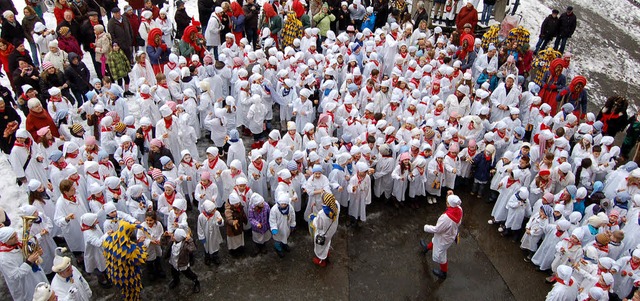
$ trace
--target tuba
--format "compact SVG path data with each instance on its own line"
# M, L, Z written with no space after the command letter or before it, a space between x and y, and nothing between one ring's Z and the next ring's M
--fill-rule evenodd
M23 225L22 240L22 246L21 250L25 259L29 257L33 252L39 252L41 248L40 249L39 243L35 236L30 236L30 230L34 221L39 218L35 216L22 216ZM41 257L34 263L39 265L43 261Z

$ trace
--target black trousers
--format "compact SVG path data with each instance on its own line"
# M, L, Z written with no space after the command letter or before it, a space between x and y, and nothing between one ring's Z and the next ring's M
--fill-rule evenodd
M190 268L190 267L185 270L181 271L176 270L172 265L171 270L172 279L179 282L180 274L181 273L187 278L190 280L195 281L193 282L198 281L198 277Z

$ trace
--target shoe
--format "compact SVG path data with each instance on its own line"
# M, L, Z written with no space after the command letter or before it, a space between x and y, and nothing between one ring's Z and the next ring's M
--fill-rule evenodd
M283 245L283 250L288 253L291 251L291 250L288 244L283 244L282 247Z
M436 204L437 202L437 198L433 198L433 204Z
M283 258L285 257L284 253L280 250L278 250L276 249L275 251L278 256L278 257Z
M474 196L475 194L472 190L470 193L471 196Z
M219 257L217 253L215 253L211 255L211 260L216 266L220 265L221 262L220 261Z
M531 257L530 256L526 256L524 259L525 262L530 263L531 261Z
M211 264L211 260L210 255L205 253L204 258L204 264L208 266L212 265Z
M200 284L198 280L197 279L194 283L193 287L192 289L193 293L199 293L200 291Z
M447 273L445 272L440 271L442 270L437 269L433 269L432 272L434 275L441 279L446 279L447 275Z
M498 227L498 232L502 233L502 231L503 233L505 229L501 226Z
M552 284L556 282L556 277L552 275L553 276L550 276L546 278L545 279L545 283L550 284Z
M423 254L427 254L429 252L428 245L425 241L421 239L420 242L419 242L422 249L421 251Z
M492 225L496 222L492 219L491 219L486 222L490 225Z
M130 96L134 96L134 95L133 93L129 91L126 91L122 94L126 97Z

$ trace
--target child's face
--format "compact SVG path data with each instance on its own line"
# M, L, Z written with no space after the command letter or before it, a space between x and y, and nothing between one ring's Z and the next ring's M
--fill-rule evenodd
M173 210L176 215L177 215L181 214L182 210L176 207L173 207Z
M546 219L547 217L543 209L541 207L539 210L539 215L542 219Z
M114 218L117 216L117 211L113 211L113 212L107 214L109 217Z
M150 217L146 217L145 220L146 223L151 227L153 227L155 224L156 220L154 218Z
M172 195L174 191L175 190L171 187L167 185L165 188L165 193L169 195Z

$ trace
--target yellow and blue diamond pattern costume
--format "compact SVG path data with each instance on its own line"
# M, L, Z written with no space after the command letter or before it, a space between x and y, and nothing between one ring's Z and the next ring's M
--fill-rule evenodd
M132 301L140 300L140 293L142 288L141 275L141 266L145 263L147 254L145 246L141 243L137 243L135 234L138 229L145 230L140 226L121 220L118 226L118 230L106 238L103 244L104 254L107 264L107 275L114 285L119 288L122 295L123 300Z

